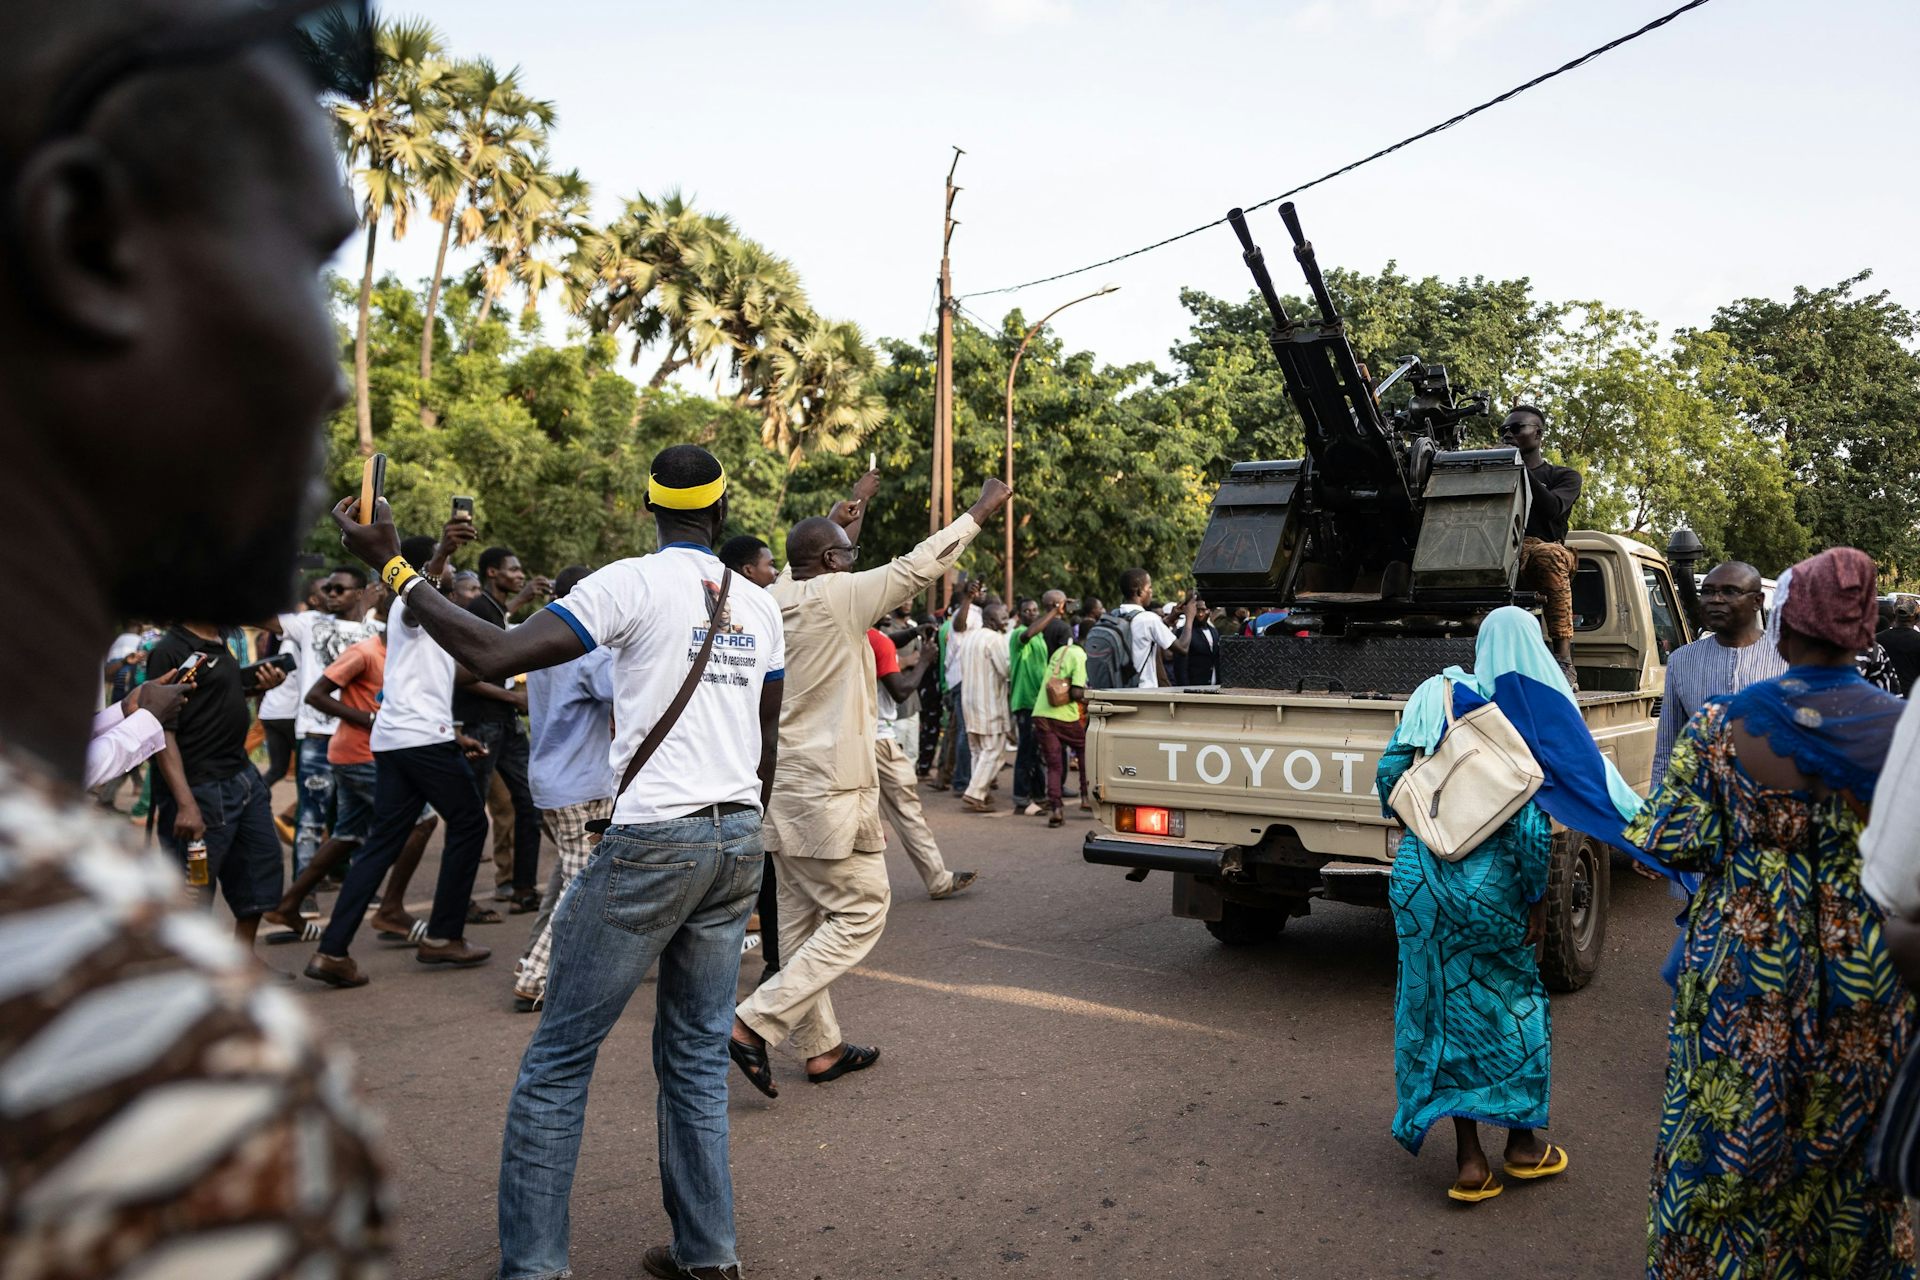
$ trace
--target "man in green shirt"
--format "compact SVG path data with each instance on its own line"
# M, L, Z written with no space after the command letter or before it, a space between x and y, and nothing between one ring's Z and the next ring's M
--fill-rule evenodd
M1092 810L1085 766L1085 730L1083 711L1086 698L1087 667L1085 650L1073 640L1072 628L1061 618L1046 623L1041 638L1049 653L1031 713L1038 749L1044 760L1049 808L1049 827L1060 827L1064 820L1062 796L1067 750L1071 747L1079 762L1079 807L1083 812ZM1064 685L1065 701L1056 704L1054 700Z
M1030 598L1019 601L1018 624L1010 634L1010 705L1016 723L1017 743L1013 783L1013 811L1031 816L1043 812L1039 799L1046 780L1032 726L1032 709L1044 678L1047 654L1042 632L1049 623L1062 615L1065 603L1065 592L1050 590L1042 595L1047 609L1043 615L1041 602Z

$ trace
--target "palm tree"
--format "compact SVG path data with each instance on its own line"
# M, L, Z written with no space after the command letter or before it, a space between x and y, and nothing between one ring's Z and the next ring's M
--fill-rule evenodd
M698 212L676 191L659 200L638 194L612 224L582 241L568 288L570 305L598 332L626 332L633 341L631 360L637 364L643 351L664 340L666 353L648 383L657 389L677 370L692 365L703 367L714 358L722 341L720 333L694 319L695 302L713 286L726 245L734 239L734 228L727 218Z
M421 176L442 163L437 133L446 118L442 86L449 67L440 59L444 43L433 26L415 19L380 24L375 37L377 72L369 97L342 101L333 108L338 138L349 170L362 191L361 219L367 243L359 295L355 343L356 417L361 454L373 453L368 360L368 336L377 234L382 217L389 218L392 239L403 239Z
M541 200L530 203L526 215L515 222L515 251L508 265L512 276L524 292L523 315L533 312L547 289L567 280L583 245L595 234L590 219L591 186L576 168L557 173L542 169L536 172L531 184L540 188Z
M450 109L444 162L427 174L422 186L434 218L443 225L425 309L420 356L420 375L423 391L431 380L433 343L447 254L458 224L459 243L465 247L484 231L485 216L480 206L485 193L496 188L511 188L525 180L557 117L553 103L533 98L521 91L518 67L503 74L486 58L460 63L447 78ZM433 425L434 411L423 402L421 410L422 424ZM456 220L455 213L463 196L468 204Z
M885 400L870 386L877 369L876 356L856 323L828 320L809 312L795 331L765 349L756 359L765 372L742 387L740 400L761 410L763 445L783 458L784 465L775 513L783 508L789 480L809 451L849 452L886 418Z

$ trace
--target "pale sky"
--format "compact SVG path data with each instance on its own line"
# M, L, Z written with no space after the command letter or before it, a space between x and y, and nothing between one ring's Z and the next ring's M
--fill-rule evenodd
M522 66L529 90L558 103L554 156L593 182L596 219L610 219L630 192L681 189L796 265L818 311L858 322L871 338L917 336L930 316L949 145L962 146L953 273L960 294L1079 266L1210 220L1366 154L1639 26L1679 0L983 0L645 5L604 0L390 0L385 9L438 23L455 52ZM1920 251L1912 234L1920 191L1919 6L1911 0L1720 0L1486 114L1299 198L1322 263L1376 272L1390 257L1412 275L1531 277L1542 297L1636 307L1666 327L1704 322L1719 302L1830 284L1864 266L1905 305L1920 306ZM1224 226L1128 263L1006 297L965 299L968 310L997 323L1011 304L1036 316L1105 282L1122 290L1072 309L1055 323L1067 342L1110 361L1156 360L1186 332L1181 285L1240 298L1250 283ZM399 247L382 238L379 261L410 279L430 270L434 224L423 217ZM1283 289L1299 288L1279 220L1269 208L1252 217ZM349 245L338 266L355 275L361 249Z

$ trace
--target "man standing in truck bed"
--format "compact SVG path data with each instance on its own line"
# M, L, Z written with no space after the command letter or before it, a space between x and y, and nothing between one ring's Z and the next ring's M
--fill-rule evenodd
M1577 567L1577 556L1565 545L1570 513L1580 494L1583 482L1579 471L1546 462L1541 448L1546 426L1543 412L1529 404L1514 405L1502 425L1501 440L1519 451L1529 479L1531 501L1524 537L1521 564L1521 583L1541 594L1549 645L1573 684L1571 578Z

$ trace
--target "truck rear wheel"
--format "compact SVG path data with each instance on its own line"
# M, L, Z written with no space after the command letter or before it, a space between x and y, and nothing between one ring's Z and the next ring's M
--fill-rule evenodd
M1604 944L1610 892L1610 860L1604 845L1573 831L1559 831L1554 836L1547 894L1546 942L1541 962L1542 980L1549 991L1563 993L1580 990L1591 981L1598 968Z
M1289 911L1283 907L1257 907L1229 900L1222 904L1222 916L1218 921L1204 921L1207 931L1226 946L1252 946L1272 941L1283 931L1289 918Z

